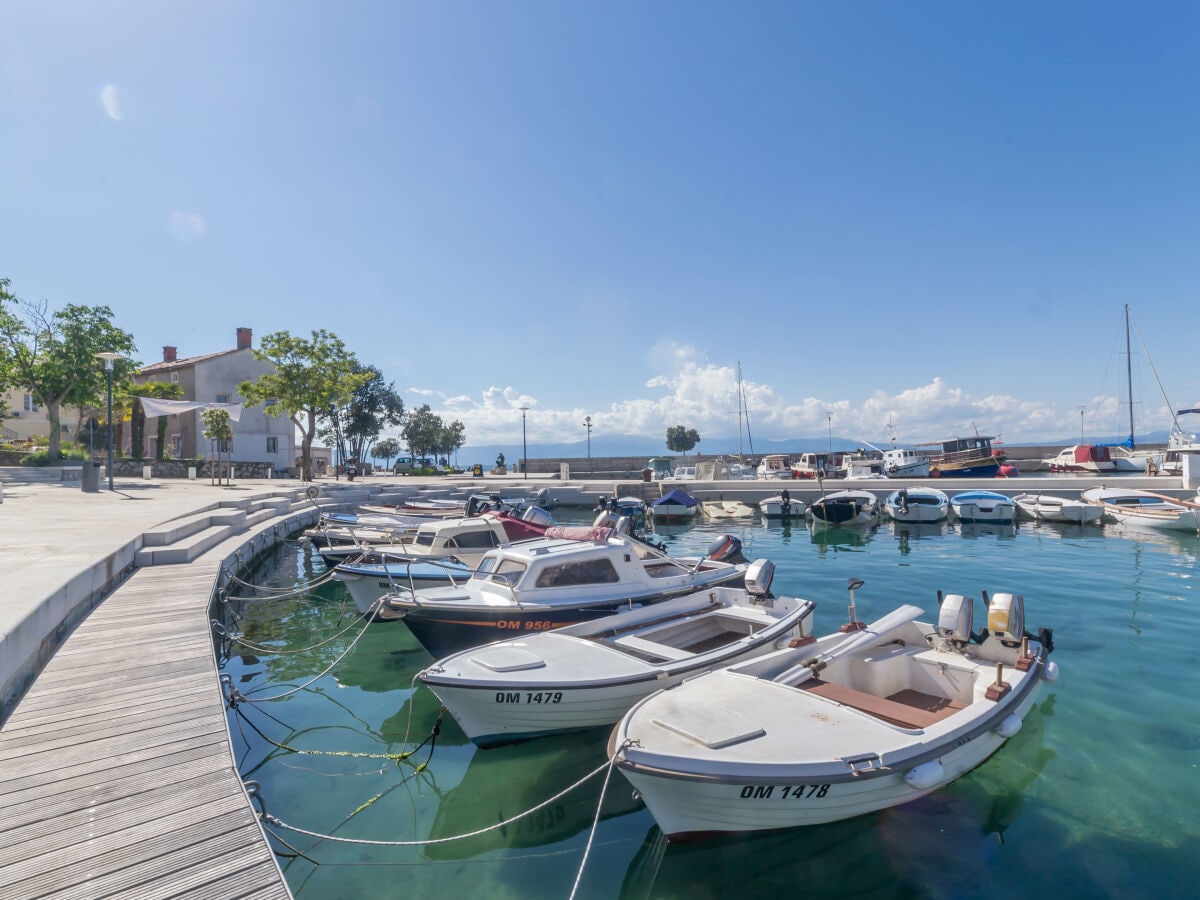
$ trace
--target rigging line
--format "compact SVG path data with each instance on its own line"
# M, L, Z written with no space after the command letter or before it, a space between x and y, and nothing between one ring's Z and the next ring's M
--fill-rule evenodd
M609 761L608 767L597 804L595 815L573 886L569 896L569 900L574 900L578 890L582 877L593 843L603 804L609 784L612 772L615 767L618 752L614 752ZM626 741L625 747L632 741Z
M259 812L259 818L273 826L311 837L342 843L372 846L399 847L423 846L446 843L473 837L507 827L519 820L550 805L611 766L612 761L607 761L578 781L531 808L499 822L474 831L448 837L409 841L387 841L346 837L324 834L289 824L272 815L263 812Z
M246 701L254 704L262 702L268 702L285 698L308 687L332 671L354 648L360 639L364 636L372 621L376 609L372 606L365 617L365 624L359 633L343 652L327 668L304 683L288 691L271 697L251 699L249 695L242 695ZM257 690L265 689L265 685L248 693L253 694ZM376 608L381 601L375 603Z
M1179 431L1179 425L1175 410L1166 394L1165 390L1152 359L1151 359L1142 334L1140 328L1134 319L1133 324L1138 333L1139 343L1150 367L1163 398L1164 402L1167 406L1175 429Z

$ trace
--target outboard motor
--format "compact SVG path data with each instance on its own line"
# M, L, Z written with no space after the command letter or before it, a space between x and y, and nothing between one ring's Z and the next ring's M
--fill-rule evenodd
M772 599L773 595L769 592L775 571L775 566L769 559L761 558L751 563L746 572L745 582L748 593L758 599Z
M537 525L547 526L554 523L553 516L547 511L537 506L529 506L520 516L521 520Z
M742 542L736 537L730 534L724 534L715 539L709 546L706 554L709 559L725 562L736 563L743 563L747 561L742 554Z
M973 619L973 599L957 594L948 594L941 600L937 628L937 634L945 640L959 647L966 645L971 639Z

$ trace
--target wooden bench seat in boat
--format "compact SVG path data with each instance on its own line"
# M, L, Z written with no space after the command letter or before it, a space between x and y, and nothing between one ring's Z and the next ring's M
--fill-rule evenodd
M614 639L613 644L618 647L622 647L633 651L639 654L649 655L663 660L682 660L694 655L691 651L683 650L661 643L641 638L634 635L627 635Z
M861 711L901 727L912 728L925 728L964 708L965 704L913 690L904 690L883 698L817 678L813 678L801 683L798 687L841 704Z

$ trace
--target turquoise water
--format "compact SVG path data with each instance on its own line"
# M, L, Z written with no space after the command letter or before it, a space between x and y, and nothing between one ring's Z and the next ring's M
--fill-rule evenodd
M281 864L295 895L303 899L378 896L513 898L569 897L590 836L592 843L576 896L597 898L838 897L1193 897L1200 872L1200 708L1194 596L1200 542L1193 536L1022 524L1015 528L885 525L873 532L818 532L777 525L671 527L658 531L671 553L701 552L720 531L740 536L748 558L768 557L778 565L773 591L816 600L816 631L832 631L846 618L847 577L865 579L856 599L860 615L871 619L906 601L935 610L937 590L979 597L981 590L1024 594L1028 628L1053 627L1062 678L1045 690L1021 732L976 771L923 801L817 828L669 846L619 773L612 776L593 835L603 773L526 818L461 841L402 848L324 841L279 828ZM432 660L399 622L362 626L340 585L328 581L309 594L272 599L272 591L323 579L323 562L301 543L287 543L246 580L269 588L228 606L239 615L245 639L278 650L298 650L346 633L306 652L270 654L224 642L224 670L252 701L229 715L241 772L258 783L269 812L291 826L357 840L412 842L477 832L541 803L604 764L607 729L477 751L447 715L435 740L404 760L296 753L271 742L300 750L399 755L427 738L438 717L438 701L412 677ZM330 673L282 699L268 700L303 685L346 654Z

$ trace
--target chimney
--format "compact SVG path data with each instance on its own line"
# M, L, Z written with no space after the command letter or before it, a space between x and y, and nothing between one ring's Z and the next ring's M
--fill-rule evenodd
M177 358L177 348L174 346L163 346L163 362L175 362Z
M237 330L237 349L247 349L251 348L252 342L252 329L240 326Z

